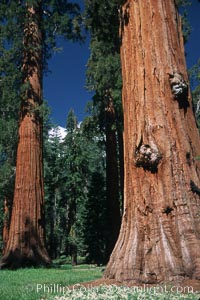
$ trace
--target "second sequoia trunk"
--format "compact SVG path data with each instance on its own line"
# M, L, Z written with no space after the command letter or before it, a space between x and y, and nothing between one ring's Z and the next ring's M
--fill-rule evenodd
M187 277L200 279L200 230L199 213L200 209L199 164L195 158L200 154L200 140L193 113L190 93L189 92L180 20L173 0L166 1L162 0L135 1L129 0L123 5L122 14L122 45L121 50L123 85L124 131L124 162L125 166L124 197L124 211L120 233L118 240L103 277L112 278L121 281L132 281L153 283Z
M24 38L24 53L23 66L22 70L24 75L24 88L25 92L22 96L20 124L19 129L19 138L17 155L16 176L14 196L9 236L6 247L5 252L0 264L0 268L15 268L28 266L32 265L49 264L50 260L46 251L44 244L44 202L43 179L42 152L42 120L39 112L39 108L42 103L42 34L40 28L41 12L40 5L40 1L32 7L27 7L27 14L25 19Z

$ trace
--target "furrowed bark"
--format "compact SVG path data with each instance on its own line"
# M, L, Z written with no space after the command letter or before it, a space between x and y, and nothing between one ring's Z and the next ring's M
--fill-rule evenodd
M200 147L200 140L193 112L190 92L183 88L184 93L176 95L177 87L172 85L172 81L180 72L184 82L188 83L180 19L177 13L173 0L148 1L130 0L123 5L122 14L122 40L121 53L123 84L124 134L124 158L125 170L124 193L124 211L119 238L112 254L104 275L105 278L113 278L119 281L129 281L151 283L186 278L200 279L200 195L199 191L200 181L199 163L195 158L199 155Z
M16 175L14 196L11 221L8 240L4 255L0 263L0 268L14 268L30 266L45 265L50 264L50 259L45 248L44 241L44 199L42 149L42 119L39 113L39 108L42 103L42 35L40 28L40 20L41 16L40 5L36 3L34 7L27 7L27 16L25 21L24 38L24 64L22 68L24 79L25 91L22 96L21 107L21 113L19 129L19 138L17 156Z

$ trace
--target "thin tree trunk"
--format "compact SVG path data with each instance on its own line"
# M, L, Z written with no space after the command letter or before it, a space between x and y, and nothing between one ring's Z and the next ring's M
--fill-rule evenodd
M109 233L107 241L107 251L106 255L108 260L117 240L119 233L121 221L120 209L119 196L119 174L118 165L117 150L116 129L114 128L116 119L114 105L113 107L113 102L112 98L108 95L108 104L106 108L106 182L107 206L108 232Z
M76 266L77 264L77 246L76 245L72 245L70 246L71 258L71 262L72 266Z
M104 275L107 278L114 278L119 281L156 282L172 280L184 277L200 279L200 230L199 213L200 209L199 168L199 163L195 158L200 152L200 140L192 109L191 96L188 92L185 84L188 80L185 61L180 19L176 11L173 0L161 0L135 1L129 0L123 5L121 58L122 62L123 87L124 129L124 152L125 172L124 211L122 224L118 241L112 254Z
M2 252L4 255L6 247L8 240L9 234L10 218L10 211L8 203L8 199L6 198L5 197L4 204L4 215L3 232L3 250Z
M57 258L58 254L58 248L59 250L58 244L58 240L56 232L57 222L58 222L57 217L57 190L55 187L54 192L54 202L52 207L51 205L50 223L50 232L49 243L49 247L48 251L52 259L53 259Z
M33 7L27 7L27 18L25 19L24 40L24 63L23 68L25 89L25 93L22 97L21 108L21 114L19 130L19 138L17 155L16 176L14 196L12 214L8 241L4 256L0 264L1 268L14 268L32 265L49 264L50 262L44 243L44 201L43 178L42 147L42 120L37 110L42 102L42 36L40 28L40 19L41 17L40 4L38 4Z
M119 180L120 184L120 188L121 206L121 210L123 209L123 205L124 187L124 162L123 139L123 132L121 128L117 128L118 146L119 165L119 173L120 178Z

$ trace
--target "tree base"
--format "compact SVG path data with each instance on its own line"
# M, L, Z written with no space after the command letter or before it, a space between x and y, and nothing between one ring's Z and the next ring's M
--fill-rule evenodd
M7 254L2 257L0 263L0 269L8 269L15 270L19 268L33 267L37 267L44 266L49 267L51 264L51 259L49 258L47 253L43 253L41 250L37 249L34 250L30 248L28 252L26 248L26 251L22 252L18 249L13 250L15 251L10 250Z
M200 279L196 278L197 277L193 278L185 275L170 276L167 278L157 278L157 279L149 277L150 278L140 278L126 279L116 280L118 279L113 279L110 277L106 275L104 275L103 278L106 281L115 281L126 286L141 285L153 285L170 284L174 283L179 284L187 280L193 280L199 282L199 286L200 284Z

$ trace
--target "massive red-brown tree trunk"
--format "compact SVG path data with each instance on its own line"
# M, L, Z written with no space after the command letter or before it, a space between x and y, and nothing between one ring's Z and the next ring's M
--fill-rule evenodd
M174 0L149 0L145 1L135 0L129 0L123 5L122 14L122 39L121 54L123 78L124 137L125 184L124 201L124 213L119 237L105 272L105 278L114 278L119 281L156 282L172 280L185 277L200 279L200 213L199 164L195 158L200 152L200 140L193 113L190 93L187 87L188 80L185 61L180 19L176 11Z
M24 39L24 62L22 70L24 75L24 94L22 95L20 123L19 128L19 138L17 155L16 176L14 196L11 221L9 232L9 237L3 258L0 264L1 267L14 268L32 265L49 264L50 260L46 251L44 243L44 202L43 179L42 150L42 119L39 112L39 108L42 102L42 35L40 27L41 12L39 3L35 7L27 8L27 15L25 20Z

